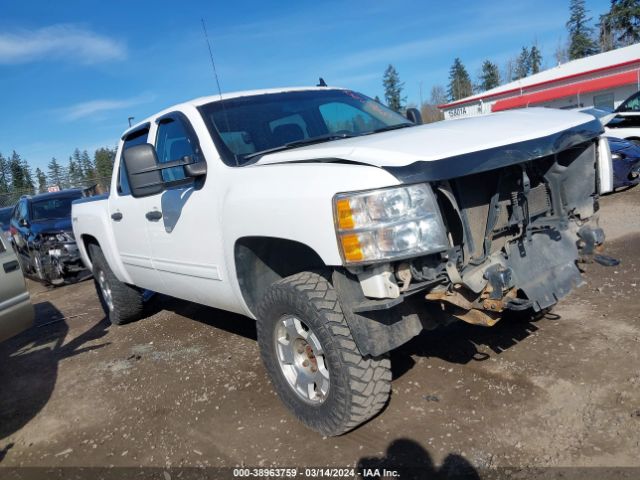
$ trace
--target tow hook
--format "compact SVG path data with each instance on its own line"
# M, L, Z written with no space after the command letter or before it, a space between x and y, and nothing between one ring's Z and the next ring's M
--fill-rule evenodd
M578 244L580 251L583 257L589 257L593 255L598 247L602 245L605 238L603 230L600 228L592 228L588 226L583 226L578 232L579 241Z
M486 270L484 276L488 281L491 287L489 297L489 299L498 300L502 298L504 292L508 290L512 282L512 271L510 268L499 265L494 265Z

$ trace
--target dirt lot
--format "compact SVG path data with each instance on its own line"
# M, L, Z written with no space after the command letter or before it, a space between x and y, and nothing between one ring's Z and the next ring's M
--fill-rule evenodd
M339 438L323 438L306 429L289 415L271 389L258 355L253 320L168 298L155 299L151 317L124 327L111 327L103 317L91 281L51 290L30 282L38 324L25 334L0 345L0 466L239 466L367 466L412 464L430 472L456 464L479 470L506 466L640 466L640 188L603 199L602 223L609 236L608 253L623 260L620 266L608 268L593 264L587 267L588 285L574 292L543 319L514 318L489 329L462 324L421 335L393 354L393 395L383 413L362 427Z

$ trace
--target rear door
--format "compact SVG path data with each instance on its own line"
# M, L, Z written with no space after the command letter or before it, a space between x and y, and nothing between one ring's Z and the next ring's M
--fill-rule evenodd
M147 222L145 215L147 211L145 198L134 198L131 194L122 152L133 146L146 143L149 132L149 123L130 133L123 139L123 143L117 162L118 173L116 189L109 197L109 215L119 255L128 274L133 284L146 289L159 292L163 291L157 272L154 270L151 257L151 247L148 239Z
M0 236L0 341L3 341L19 333L32 325L34 317L34 312L19 263L11 247L7 245L5 239Z

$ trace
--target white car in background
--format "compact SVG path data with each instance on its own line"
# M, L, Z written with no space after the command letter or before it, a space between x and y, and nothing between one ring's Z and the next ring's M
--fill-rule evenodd
M613 111L611 117L605 125L605 136L620 138L628 140L640 146L640 91L627 98L618 108Z

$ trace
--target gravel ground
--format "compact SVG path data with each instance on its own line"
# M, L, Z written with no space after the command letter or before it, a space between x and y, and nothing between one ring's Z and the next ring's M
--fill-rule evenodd
M604 198L601 223L609 237L607 253L623 260L619 267L586 266L588 285L576 290L544 318L507 318L491 329L461 324L423 334L393 353L393 393L388 406L378 417L354 431L338 438L323 438L305 428L287 413L272 389L258 355L254 322L244 317L164 297L155 298L151 317L124 327L109 326L99 306L91 280L51 290L29 282L37 314L36 327L0 346L0 466L150 466L159 467L210 466L347 466L414 465L427 472L445 472L451 465L482 473L498 467L603 466L640 467L640 216L640 188Z

